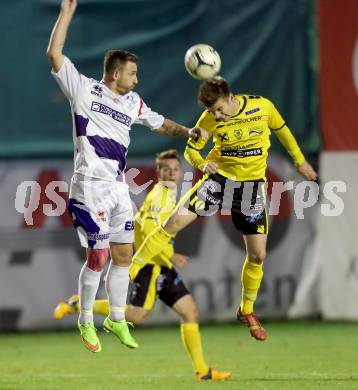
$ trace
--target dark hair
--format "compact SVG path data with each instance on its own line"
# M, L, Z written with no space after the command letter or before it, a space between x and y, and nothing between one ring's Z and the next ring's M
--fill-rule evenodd
M213 78L205 81L200 85L198 95L198 102L206 107L210 108L219 98L224 97L228 97L232 92L230 87L226 80L219 76Z
M161 167L161 163L163 160L170 159L176 159L180 164L181 162L181 161L178 153L176 149L169 149L156 154L156 162L157 168L159 168Z
M134 54L124 50L110 50L106 52L104 59L104 72L106 73L110 73L114 71L120 67L126 64L128 61L136 63L138 62L138 58L139 57Z

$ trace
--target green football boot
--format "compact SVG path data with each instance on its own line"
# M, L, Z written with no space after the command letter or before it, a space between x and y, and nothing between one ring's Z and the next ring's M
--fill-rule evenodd
M122 320L118 322L112 321L108 316L103 323L104 329L107 332L111 332L117 336L121 342L123 344L129 348L138 348L138 345L131 335L129 331L128 324L133 325L125 320Z
M83 343L91 352L96 353L100 352L102 348L101 349L101 344L97 335L97 332L95 327L93 321L91 321L83 325L78 322L78 328L81 334L81 336Z

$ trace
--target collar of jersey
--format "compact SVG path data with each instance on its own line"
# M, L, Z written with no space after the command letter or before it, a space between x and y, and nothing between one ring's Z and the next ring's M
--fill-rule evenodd
M158 181L157 184L158 185L162 187L167 188L170 190L173 190L177 188L177 186L174 182L170 181Z
M123 95L114 93L104 82L105 81L101 80L100 83L101 84L114 96L114 98L118 99L122 99L126 97L124 96L127 96L129 92L127 94Z
M230 118L230 119L238 117L243 111L245 109L247 102L247 98L244 96L239 95L235 95L235 97L239 102L240 105L239 108L238 112Z

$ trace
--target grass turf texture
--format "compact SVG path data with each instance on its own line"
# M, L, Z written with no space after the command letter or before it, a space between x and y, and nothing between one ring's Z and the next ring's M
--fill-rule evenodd
M100 354L92 354L81 345L79 334L74 331L68 332L0 334L0 389L8 390L17 389L25 390L56 389L116 390L121 389L141 390L150 389L160 390L193 389L203 389L206 385L210 389L290 390L341 389L358 389L358 323L291 322L265 324L270 338L264 342L258 342L250 337L248 331L243 325L235 324L201 326L205 352L208 363L219 369L232 371L232 378L227 382L200 383L194 382L194 375L188 358L184 353L177 327L156 327L136 329L134 334L140 345L139 350L130 350L121 345L115 337L100 332L103 350Z

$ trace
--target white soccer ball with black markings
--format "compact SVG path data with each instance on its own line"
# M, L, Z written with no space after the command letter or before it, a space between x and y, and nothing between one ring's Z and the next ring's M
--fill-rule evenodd
M186 69L190 75L196 79L202 80L206 80L211 78L215 76L220 71L221 65L221 60L220 56L216 50L210 46L206 44L198 44L189 48L186 53L184 61Z

